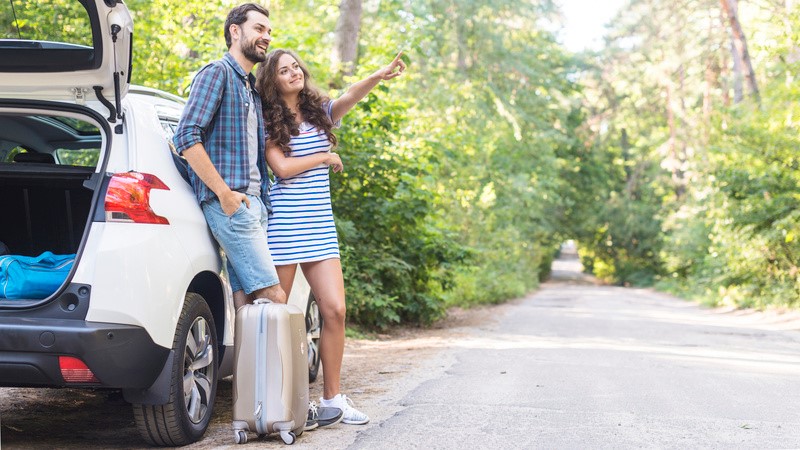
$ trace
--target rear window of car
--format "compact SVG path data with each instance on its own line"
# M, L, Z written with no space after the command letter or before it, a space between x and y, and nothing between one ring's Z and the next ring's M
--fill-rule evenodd
M0 163L19 164L28 164L32 163L90 167L96 167L101 154L102 134L95 124L69 116L32 114L0 114Z
M62 149L56 149L56 159L58 164L65 165L89 167L93 167L97 166L99 160L100 152L100 148L78 149Z
M93 1L80 0L0 0L0 71L17 72L43 71L49 72L98 68L100 63L101 45L97 21L91 19L96 13L96 7Z
M91 47L93 42L90 21L87 11L80 2L73 0L1 0L0 5L0 14L3 39L15 39L31 42L55 42L73 44Z

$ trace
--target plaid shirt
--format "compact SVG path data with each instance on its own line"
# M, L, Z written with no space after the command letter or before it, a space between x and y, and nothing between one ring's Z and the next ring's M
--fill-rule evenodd
M193 80L188 101L185 107L173 140L179 154L198 143L202 143L210 159L221 176L232 190L246 192L250 179L247 133L247 119L250 99L246 83L249 78L257 113L258 125L258 167L261 174L261 198L270 209L268 194L270 181L268 175L264 152L264 124L260 97L255 90L255 77L251 74L247 74L229 53L225 53L224 57L207 65L200 70ZM216 196L189 166L189 176L199 203Z

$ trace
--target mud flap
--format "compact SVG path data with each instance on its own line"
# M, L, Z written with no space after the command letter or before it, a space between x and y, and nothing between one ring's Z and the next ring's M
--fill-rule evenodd
M148 389L122 389L124 400L132 404L157 405L162 405L169 402L172 366L175 356L174 350L170 350L169 354L161 371L153 384Z

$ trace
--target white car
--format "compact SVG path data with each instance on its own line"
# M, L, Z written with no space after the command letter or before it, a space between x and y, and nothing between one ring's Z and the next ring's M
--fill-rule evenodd
M200 440L209 424L218 380L232 374L234 302L224 272L224 258L209 231L192 190L182 173L184 163L171 149L170 139L184 104L181 98L151 89L130 86L133 23L127 7L119 0L13 1L15 8L0 8L3 29L14 29L14 40L0 34L0 238L10 254L34 256L46 251L62 255L75 254L75 263L60 288L44 298L0 298L0 387L66 387L120 390L132 407L142 438L152 445L184 445ZM317 346L320 324L318 309L300 272L290 300L307 313L310 379L315 378L319 365ZM47 31L48 17L53 18L57 7L63 29Z

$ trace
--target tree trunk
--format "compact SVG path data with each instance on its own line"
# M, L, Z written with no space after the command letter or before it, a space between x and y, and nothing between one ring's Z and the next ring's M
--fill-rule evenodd
M793 36L793 26L790 18L792 14L794 6L794 0L786 0L784 6L784 10L782 15L785 29L786 36ZM800 46L798 46L796 42L791 42L786 57L786 63L793 64L800 61ZM785 76L785 83L788 88L793 83L795 77L791 70L787 70Z
M702 141L705 147L708 145L710 137L712 105L712 98L711 93L715 83L715 74L712 60L708 60L706 63L704 78L703 99L702 112L703 110L703 122Z
M334 76L334 84L340 85L344 76L349 76L355 73L360 28L362 13L362 0L341 0L339 7L340 11L340 15L335 29L334 44L332 55L332 65Z
M731 103L730 96L730 87L727 83L729 76L728 52L724 51L719 51L719 87L722 93L722 102L725 107L729 107ZM727 27L725 22L724 11L720 10L720 19L722 26L726 29ZM720 49L724 49L726 39L719 43Z
M708 51L708 55L705 66L703 96L703 104L702 108L703 114L703 129L702 138L703 148L707 147L710 140L711 120L711 116L713 109L713 101L712 92L719 87L720 67L717 54L712 47ZM710 43L714 42L716 31L716 19L713 10L709 10L708 38Z
M672 84L670 80L666 80L665 87L667 123L669 131L669 138L667 144L667 154L663 165L670 170L677 200L681 199L685 192L684 174L682 169L683 163L682 152L681 148L685 145L678 137L678 126L674 109L675 95ZM680 95L680 91L676 94Z
M741 55L736 49L734 38L731 37L730 50L733 61L733 69L732 67L733 77L734 103L740 103L744 98L743 77L743 65Z
M756 101L760 103L760 97L751 60L749 54L746 41L745 36L738 17L738 7L737 0L720 0L723 11L724 10L730 24L734 52L740 59L742 66L742 70L749 86L751 94L755 97ZM737 61L735 56L734 61Z

